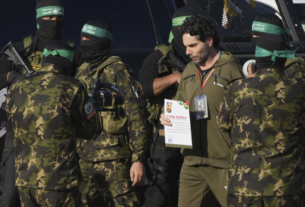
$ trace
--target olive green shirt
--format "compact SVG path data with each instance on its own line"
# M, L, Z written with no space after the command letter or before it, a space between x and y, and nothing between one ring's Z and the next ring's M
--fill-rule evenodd
M209 118L202 120L196 120L194 110L194 98L200 94L200 87L201 87L199 78L204 82L209 75L210 71L202 78L202 74L200 70L200 77L198 77L198 69L194 62L189 63L183 72L176 97L173 99L181 101L188 101L190 108L191 129L192 135L192 141L193 149L182 149L182 153L184 156L184 165L201 165L205 164L222 168L228 168L229 155L230 155L231 140L229 134L220 130L217 125L216 118L220 104L222 101L224 96L225 88L228 82L235 79L243 77L239 60L229 53L223 52L219 59L215 64L215 69L203 89L203 92L207 97Z

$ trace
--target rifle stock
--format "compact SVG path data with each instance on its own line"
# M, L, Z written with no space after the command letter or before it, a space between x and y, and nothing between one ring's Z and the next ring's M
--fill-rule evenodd
M34 71L29 68L25 62L23 58L18 51L15 46L13 42L11 40L2 50L0 53L0 55L4 54L8 55L13 62L17 65L21 65L26 71L26 76L28 76L34 73Z

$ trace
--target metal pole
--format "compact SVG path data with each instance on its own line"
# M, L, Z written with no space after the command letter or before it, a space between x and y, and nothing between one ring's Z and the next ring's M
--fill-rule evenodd
M284 21L287 27L289 27L292 29L290 30L291 36L293 41L305 41L305 35L298 15L292 0L276 0L276 3Z
M150 6L148 0L146 0L147 5L150 15L153 27L155 35L156 41L156 45L159 45L158 36L157 38L157 33L154 21Z

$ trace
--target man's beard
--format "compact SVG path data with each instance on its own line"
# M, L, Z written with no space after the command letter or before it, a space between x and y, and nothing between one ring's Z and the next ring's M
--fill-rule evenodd
M199 56L199 60L198 61L194 61L194 62L199 64L200 65L204 65L206 62L209 56L209 49L208 44L206 41L204 44L204 47L202 51Z
M209 55L209 50L208 43L206 42L204 43L204 47L202 51L202 52L199 57L199 62L197 62L201 65L204 65L208 59Z

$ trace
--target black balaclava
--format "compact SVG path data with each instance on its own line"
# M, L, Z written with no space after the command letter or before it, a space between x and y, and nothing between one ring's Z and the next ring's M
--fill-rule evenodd
M257 35L259 36L267 34L274 34L278 35L285 36L286 30L285 32L284 26L282 21L277 15L273 14L261 14L263 15L256 16L253 23L252 28L252 35ZM255 47L258 38L252 37L251 42L252 46ZM263 24L265 23L270 24L270 25L275 28L270 28L265 27L268 26Z
M36 8L36 14L37 27L38 29L36 33L39 38L45 41L60 40L62 35L63 20L46 20L42 19L43 17L48 16L61 16L63 19L64 13L64 8L62 3L58 0L41 0L37 3Z
M69 76L73 63L74 52L72 47L67 43L61 40L55 40L48 42L45 46L45 48L43 54L43 58L41 63L42 67L48 66L49 65L54 64L54 68L58 70L62 74Z
M92 64L96 63L100 61L106 56L110 55L112 40L113 42L112 32L110 27L105 21L99 20L94 20L87 22L84 26L81 33L81 37L86 37L90 39L91 40L81 40L80 45L81 43L81 46L82 56L85 61L90 63Z
M286 43L285 39L281 36L273 34L265 34L267 35L262 35L257 41L256 49L255 53L255 57L257 70L271 68L284 69L285 63L287 59L286 57L276 57L274 61L272 59L272 54L270 54L275 52L273 51L286 51Z
M180 30L181 26L183 23L183 21L182 20L181 25L177 26L174 26L175 18L183 17L188 16L193 16L197 14L193 9L187 7L183 7L179 9L174 13L173 18L172 32L174 39L173 38L174 44L174 48L178 56L186 63L190 62L191 60L191 58L187 55L186 54L186 47L184 46L182 37L180 33Z

